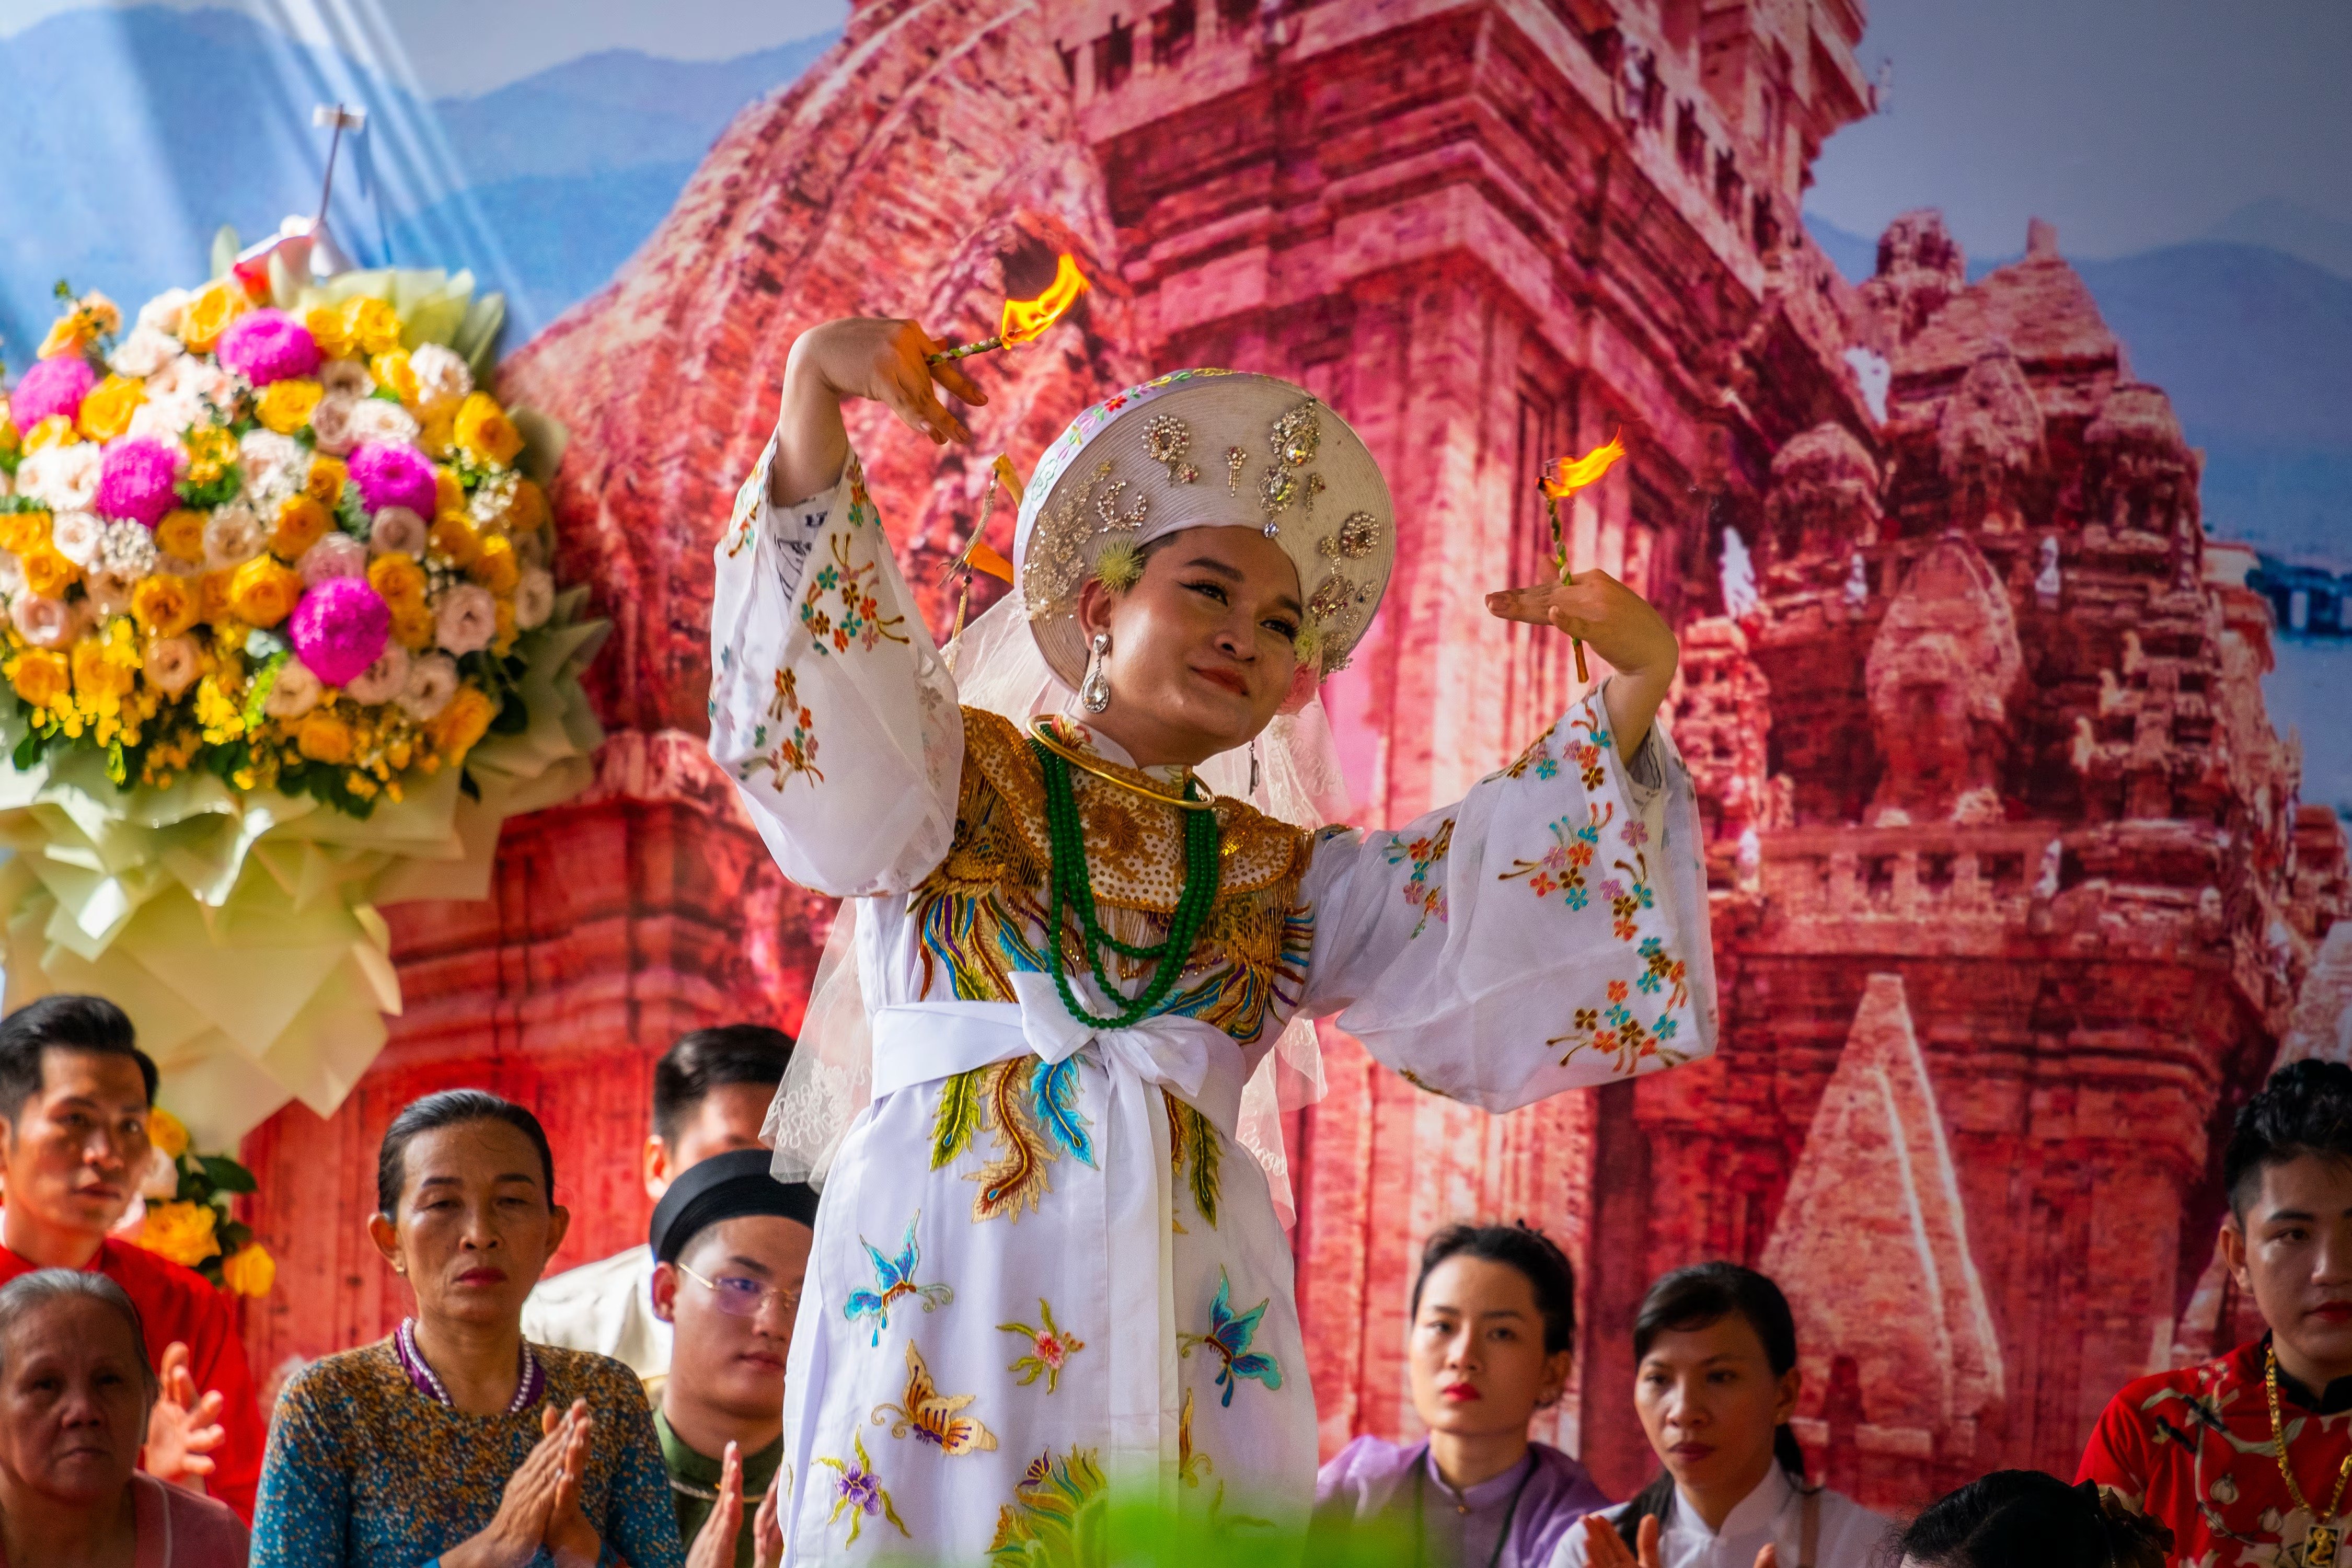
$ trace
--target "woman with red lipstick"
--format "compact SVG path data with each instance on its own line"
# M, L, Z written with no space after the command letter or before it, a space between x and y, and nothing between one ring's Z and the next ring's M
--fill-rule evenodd
M1412 1295L1408 1359L1414 1409L1429 1433L1424 1441L1402 1447L1370 1436L1358 1437L1324 1467L1318 1479L1315 1533L1319 1542L1376 1518L1408 1533L1419 1562L1438 1568L1544 1568L1573 1522L1610 1500L1572 1457L1528 1436L1534 1416L1557 1402L1573 1366L1574 1282L1568 1258L1542 1233L1522 1226L1457 1226L1436 1234L1426 1245Z
M1675 1270L1654 1283L1636 1314L1636 1409L1664 1472L1628 1503L1589 1516L1560 1544L1550 1568L1877 1568L1891 1522L1833 1491L1807 1485L1802 1452L1789 1426L1801 1384L1793 1318L1780 1289L1763 1274L1720 1260Z
M258 1568L520 1568L530 1563L581 1568L619 1558L634 1568L677 1568L683 1558L657 1439L641 1385L625 1365L598 1354L527 1344L520 1331L521 1305L568 1228L569 1212L552 1203L552 1155L538 1120L525 1108L478 1090L429 1094L394 1118L379 1152L379 1213L370 1220L370 1239L415 1294L416 1312L384 1342L325 1358L289 1380L278 1404L261 1482L251 1561Z
M1507 768L1474 784L1462 756L1517 745L1455 711L1428 744L1467 794L1395 832L1324 826L1346 809L1318 686L1362 646L1377 647L1381 682L1434 679L1392 639L1366 643L1396 554L1397 512L1371 447L1315 393L1271 375L1190 368L1157 377L1085 409L1037 459L1013 529L1013 591L944 650L933 645L851 451L842 403L871 398L938 443L970 438L933 390L986 399L915 322L854 319L812 327L790 347L777 427L716 550L709 746L792 880L846 899L837 947L772 1113L779 1177L825 1183L784 1396L787 1561L862 1561L887 1548L954 1563L1038 1550L1120 1474L1153 1476L1188 1508L1304 1515L1313 1496L1318 1431L1284 1234L1276 1052L1301 1063L1325 1015L1426 1089L1497 1111L1710 1051L1714 1005L1696 817L1686 777L1653 721L1679 657L1671 628L1633 592L1600 572L1486 595L1441 548L1416 586L1416 621L1448 626L1461 680L1542 626L1560 665L1578 635L1613 668Z

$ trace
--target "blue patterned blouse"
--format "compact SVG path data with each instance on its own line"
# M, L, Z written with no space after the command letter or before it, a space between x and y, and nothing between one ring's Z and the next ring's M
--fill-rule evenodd
M495 1417L473 1417L441 1405L415 1387L388 1340L329 1357L304 1370L287 1385L274 1415L251 1540L253 1568L423 1568L487 1527L496 1514L507 1480L541 1438L538 1407ZM583 1397L597 1420L582 1491L583 1508L603 1541L602 1563L640 1568L679 1568L684 1561L659 1443L640 1383L624 1364L594 1353L534 1346L546 1375L545 1399L561 1409ZM532 1563L551 1561L543 1549Z

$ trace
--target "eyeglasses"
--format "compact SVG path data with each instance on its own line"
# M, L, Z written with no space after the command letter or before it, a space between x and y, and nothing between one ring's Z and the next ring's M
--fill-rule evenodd
M681 1263L675 1265L682 1275L713 1292L716 1306L727 1314L745 1318L755 1318L762 1307L772 1300L778 1305L782 1318L788 1322L796 1316L801 1296L800 1289L770 1289L750 1278L725 1274L715 1279L707 1279Z

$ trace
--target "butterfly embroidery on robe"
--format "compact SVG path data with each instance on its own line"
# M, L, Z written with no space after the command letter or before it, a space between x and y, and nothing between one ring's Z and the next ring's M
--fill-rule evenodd
M907 1344L908 1379L902 1404L883 1403L870 1413L873 1425L891 1421L890 1436L898 1439L911 1435L950 1457L997 1449L997 1439L978 1418L957 1415L974 1402L975 1395L941 1396L922 1357L911 1341Z
M869 1317L875 1321L871 1344L877 1347L881 1334L887 1328L890 1304L903 1297L919 1297L926 1313L954 1300L952 1288L943 1283L919 1285L913 1280L919 1256L914 1234L919 1213L908 1222L898 1255L888 1258L861 1236L860 1240L874 1265L877 1277L875 1289L855 1289L843 1306L844 1316L852 1321Z
M1108 1483L1096 1450L1073 1447L1063 1458L1055 1459L1049 1449L1028 1465L1014 1489L1013 1501L1002 1507L989 1552L990 1568L1071 1568L1100 1561Z
M1042 1329L1016 1321L998 1324L999 1331L1024 1334L1031 1340L1031 1352L1009 1365L1006 1371L1024 1373L1019 1380L1023 1386L1032 1385L1042 1374L1047 1381L1049 1394L1057 1392L1059 1372L1064 1369L1069 1356L1085 1348L1085 1342L1056 1326L1049 1302L1042 1296L1039 1300Z
M852 1520L846 1543L856 1543L866 1519L882 1514L904 1537L912 1537L896 1511L892 1500L873 1470L871 1459L863 1447L862 1436L852 1435L856 1462L819 1455L814 1462L838 1472L834 1506L826 1524L836 1523L846 1511Z
M1229 1406L1241 1379L1256 1379L1271 1392L1282 1386L1282 1374L1275 1356L1249 1349L1270 1300L1262 1300L1255 1307L1236 1317L1230 1308L1230 1277L1222 1268L1220 1287L1211 1305L1210 1329L1206 1334L1180 1333L1181 1354L1188 1357L1193 1346L1202 1346L1216 1353L1222 1363L1214 1382L1225 1389L1220 1405Z

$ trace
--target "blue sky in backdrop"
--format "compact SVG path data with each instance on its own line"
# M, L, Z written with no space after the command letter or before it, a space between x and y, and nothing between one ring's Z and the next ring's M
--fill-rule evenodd
M14 153L0 192L0 355L20 363L49 317L54 279L104 288L129 304L203 275L214 229L227 222L249 240L315 205L325 137L308 125L312 104L335 98L367 105L373 122L337 177L334 228L362 262L467 266L509 299L509 349L601 285L657 225L712 141L743 106L792 82L827 47L846 16L846 0L237 0L226 4L0 0L0 142ZM2352 2L2323 0L1874 0L1860 58L1891 82L1885 111L1832 137L1808 195L1808 226L1849 276L1867 275L1878 230L1909 207L1939 206L1979 272L2020 252L2030 216L2052 220L2142 376L2167 387L2206 460L2207 526L2280 554L2352 565ZM2352 726L2340 716L2352 646L2286 642L2269 688L2274 717L2305 732L2308 794L2352 812Z

